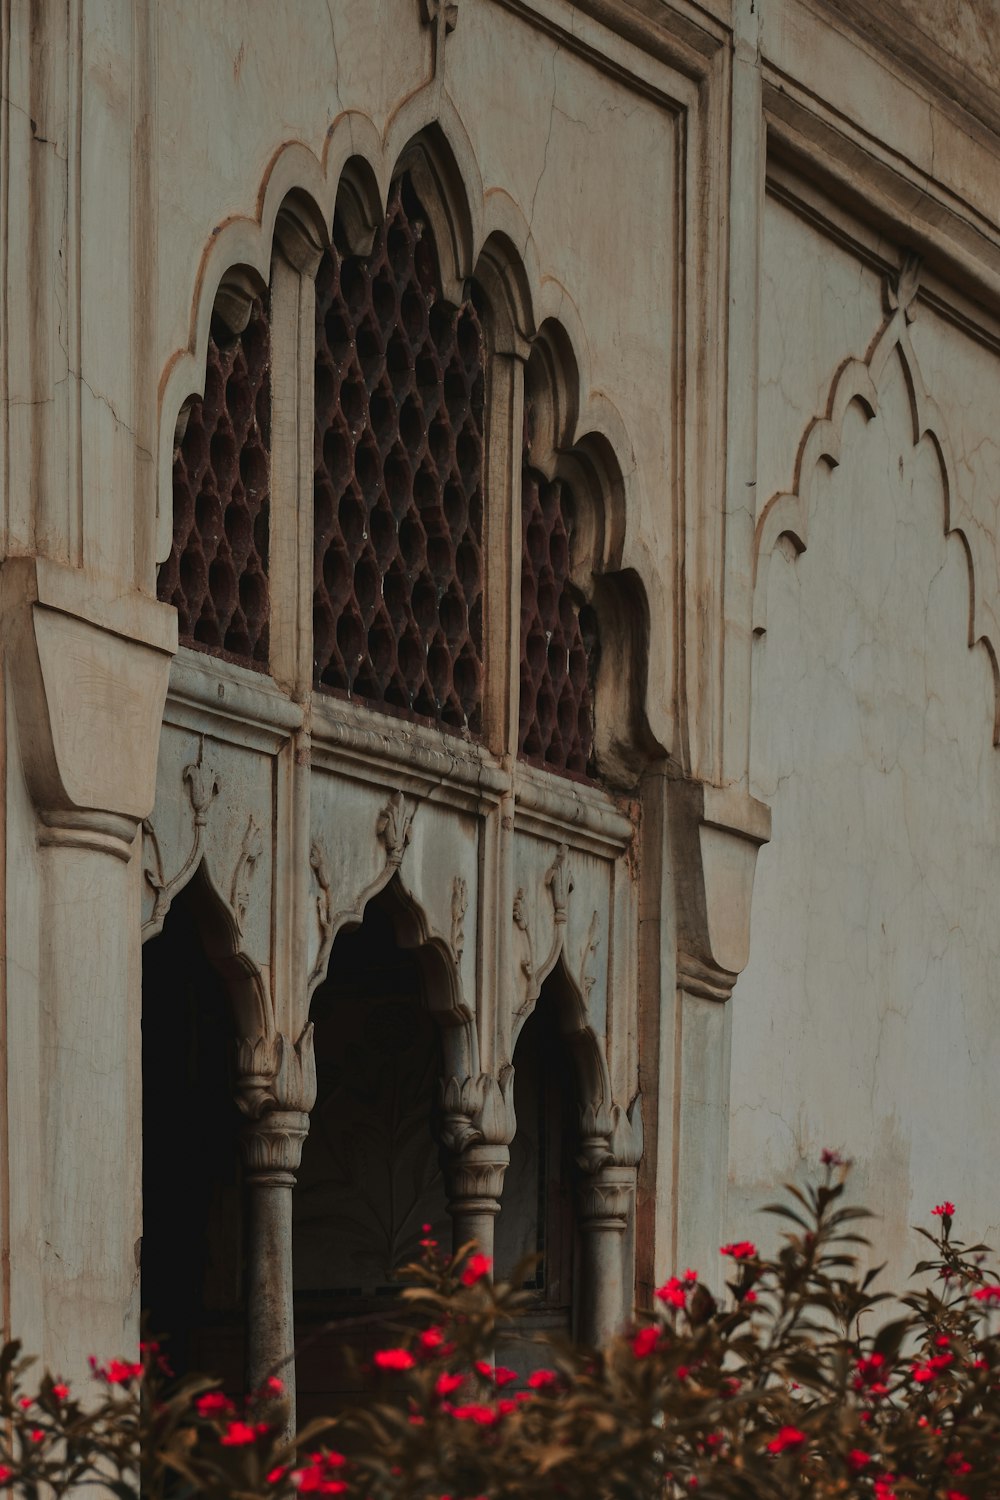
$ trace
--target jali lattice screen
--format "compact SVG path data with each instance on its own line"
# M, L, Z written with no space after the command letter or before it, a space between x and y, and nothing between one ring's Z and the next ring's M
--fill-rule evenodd
M593 609L582 601L569 580L575 506L571 489L558 479L548 480L529 464L529 445L526 439L522 468L522 537L519 753L528 760L555 772L591 774L594 736L594 680L598 648L597 621Z
M178 608L180 641L255 667L267 668L269 612L268 569L270 458L271 357L269 315L265 302L256 299L245 331L231 340L210 336L204 397L193 402L173 470L173 541L170 554L158 572L158 597Z
M368 257L344 257L332 250L323 257L317 277L315 393L314 677L318 685L390 711L411 714L476 734L480 728L482 688L482 493L484 406L483 337L472 302L455 307L442 299L433 239L409 183L403 178L392 189L385 222Z

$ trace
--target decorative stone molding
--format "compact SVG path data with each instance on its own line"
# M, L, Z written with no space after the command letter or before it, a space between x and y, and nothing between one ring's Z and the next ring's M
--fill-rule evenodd
M668 785L668 806L677 915L677 983L690 993L719 1002L727 1001L749 955L751 895L758 849L770 838L770 811L764 804L735 788L721 789L695 781L677 780Z
M585 1004L589 1004L591 992L596 982L596 975L593 971L593 964L599 945L600 915L598 910L594 908L582 956L579 977L579 985Z
M988 654L994 681L993 743L1000 746L1000 610L993 543L967 505L968 486L960 485L944 417L927 391L908 330L916 315L920 270L919 257L907 253L898 272L884 281L883 294L887 315L864 360L852 358L840 365L832 380L824 412L812 418L800 442L791 489L772 495L761 512L755 531L753 625L757 636L766 632L769 564L779 541L786 537L797 556L807 549L814 477L823 468L836 468L840 462L845 421L850 408L857 404L871 421L880 411L883 379L894 355L903 363L910 406L913 447L928 438L940 467L944 502L944 537L957 534L963 542L968 570L970 602L967 645L983 644Z
M608 1229L617 1233L625 1233L636 1181L636 1168L609 1164L593 1174L584 1178L580 1189L579 1210L582 1231L588 1232L598 1229Z
M391 793L387 802L380 811L376 826L376 830L378 837L386 849L388 866L399 869L411 837L414 812L407 809L402 793L398 790Z
M525 908L525 891L523 887L519 887L515 894L512 913L515 926L522 934L526 950L525 954L521 959L521 971L529 981L534 977L535 969L531 935Z

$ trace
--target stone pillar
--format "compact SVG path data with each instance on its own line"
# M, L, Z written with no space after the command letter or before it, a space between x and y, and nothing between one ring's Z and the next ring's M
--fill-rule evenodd
M460 1081L454 1076L444 1081L441 1088L442 1121L440 1135L447 1156L446 1171L448 1206L453 1222L453 1247L455 1251L472 1241L492 1259L494 1251L494 1223L499 1210L504 1175L509 1161L509 1143L514 1134L513 1068L502 1068L499 1080L486 1073Z
M579 1225L581 1253L581 1281L579 1311L579 1334L581 1342L591 1347L600 1347L619 1331L627 1314L625 1303L624 1246L626 1229L634 1198L636 1169L610 1163L585 1178L581 1194Z
M292 1191L317 1092L311 1023L294 1045L285 1036L239 1040L237 1058L237 1101L248 1119L242 1138L249 1199L246 1324L245 1377L247 1392L260 1390L268 1376L276 1375L285 1385L288 1436L295 1431L295 1398L292 1227Z
M589 1104L580 1111L581 1143L577 1160L583 1174L578 1215L581 1255L578 1314L580 1341L592 1347L600 1347L619 1331L632 1310L626 1305L625 1238L634 1209L637 1169L643 1150L642 1097L637 1095L627 1113L619 1105Z
M0 610L21 766L34 810L38 865L25 862L16 874L25 904L33 904L38 926L37 967L25 953L7 974L8 1004L23 1017L34 1011L35 1053L23 1026L11 1041L7 1075L31 1080L39 1141L37 1175L29 1186L19 1177L14 1187L20 1243L12 1248L11 1279L21 1325L33 1326L44 1363L68 1377L84 1378L90 1353L102 1359L134 1353L139 1332L140 1167L136 1144L141 1137L138 864L132 857L137 829L153 805L159 731L177 625L173 610L46 559L5 560L0 581Z

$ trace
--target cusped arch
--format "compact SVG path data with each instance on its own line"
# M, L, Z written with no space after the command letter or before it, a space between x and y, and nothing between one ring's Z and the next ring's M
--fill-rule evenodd
M273 1006L260 965L244 950L240 921L213 878L207 858L203 856L181 881L171 888L168 900L142 930L143 943L161 934L171 907L181 894L186 894L197 931L207 958L222 980L230 1003L237 1035L245 1037L265 1037L274 1034Z
M524 1026L536 1010L543 985L552 981L552 1002L555 1007L560 1035L571 1062L580 1109L588 1119L592 1113L595 1119L609 1118L613 1107L611 1078L603 1041L591 1023L584 994L567 965L564 949L560 949L554 961L539 977L534 995L520 1010L514 1021L511 1037L511 1056L516 1056L517 1043Z
M813 419L804 433L797 456L792 489L772 496L762 511L755 531L753 625L755 634L762 635L767 629L767 601L770 561L780 540L787 539L797 557L807 548L813 482L820 467L836 468L840 462L845 421L849 409L856 404L869 422L880 413L882 383L894 356L902 368L908 397L914 449L925 439L930 443L938 462L944 499L943 535L959 539L966 560L969 590L967 646L982 645L989 660L994 686L993 744L1000 745L1000 672L997 646L1000 636L996 597L985 592L979 581L995 576L996 564L981 542L981 529L962 499L944 417L925 385L907 327L913 314L909 300L901 304L889 298L893 310L876 337L865 360L850 359L840 366L831 384L826 413Z
M310 977L307 995L308 1003L327 975L337 936L355 930L362 924L367 906L375 901L389 918L399 947L413 953L423 982L428 1010L440 1029L446 1076L477 1076L480 1070L479 1040L474 1007L466 1001L456 956L449 942L434 926L424 905L406 884L397 865L390 861L380 875L361 891L352 905L331 917L319 957Z

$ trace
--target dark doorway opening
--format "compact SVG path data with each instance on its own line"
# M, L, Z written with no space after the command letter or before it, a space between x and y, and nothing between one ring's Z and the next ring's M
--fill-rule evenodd
M451 1235L443 1175L433 1125L442 1060L439 1030L428 1009L418 954L397 943L387 897L370 902L359 927L337 937L326 978L311 1002L318 1090L292 1204L299 1419L331 1411L360 1385L358 1369L389 1336L385 1323L400 1321L398 1270L419 1256L425 1222L447 1250Z
M577 1255L575 1201L579 1174L574 1151L578 1136L575 1081L569 1051L560 1027L560 999L564 978L557 970L544 982L536 1006L520 1032L514 1051L516 1133L510 1147L511 1161L506 1174L495 1236L496 1278L509 1279L526 1256L537 1256L534 1266L522 1280L535 1297L521 1324L522 1338L504 1342L504 1359L524 1374L544 1361L528 1337L544 1330L572 1336L575 1327L574 1270Z
M191 885L174 900L160 934L146 942L143 951L142 1026L143 1142L143 1233L141 1263L141 1300L148 1333L159 1338L176 1373L201 1370L222 1376L229 1392L241 1391L243 1334L242 1237L244 1210L239 1144L241 1118L233 1097L234 1032L225 985L208 960L197 927L197 892Z

